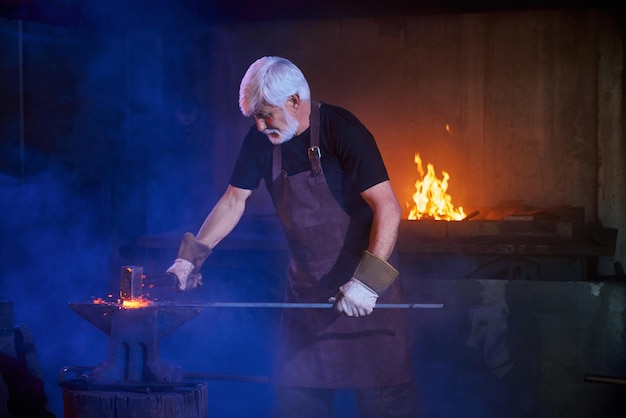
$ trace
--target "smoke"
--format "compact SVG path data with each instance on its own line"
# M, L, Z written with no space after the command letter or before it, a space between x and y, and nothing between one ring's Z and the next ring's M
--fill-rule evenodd
M63 416L62 396L56 379L63 366L96 366L108 357L108 337L68 308L68 304L116 293L121 264L143 263L145 250L136 246L138 236L178 230L196 230L216 192L206 188L211 184L211 171L204 161L214 145L209 133L213 117L195 83L199 77L195 58L197 19L181 2L157 1L144 6L138 2L83 2L74 22L46 24L46 12L55 23L64 15L47 9L34 21L0 21L3 53L8 71L2 74L2 98L0 156L0 229L3 239L0 299L12 301L16 320L31 330L52 413ZM276 313L265 316L257 312L219 313L204 313L164 339L162 351L163 358L187 371L263 376L269 374ZM275 259L265 266L251 254L247 263L225 257L221 265L210 267L206 286L190 297L200 300L219 299L257 300L259 286L275 286L257 280L276 273ZM246 393L260 416L270 400L270 384L212 381L209 406L221 416L243 412L226 405ZM236 264L248 266L246 271L231 269ZM15 122L23 118L23 127Z
M106 292L106 275L108 259L108 241L101 238L93 204L76 195L70 185L68 173L53 170L41 173L31 178L20 181L5 175L0 176L3 198L1 227L3 238L2 255L3 265L0 299L13 301L16 324L24 324L33 335L39 366L44 379L46 392L52 408L59 412L60 394L54 380L63 366L73 364L89 364L106 354L106 342L95 329L90 329L69 311L67 303L73 300L84 300L95 294Z

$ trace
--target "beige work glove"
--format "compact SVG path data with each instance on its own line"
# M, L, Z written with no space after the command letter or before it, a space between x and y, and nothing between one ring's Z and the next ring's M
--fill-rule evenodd
M202 265L211 252L211 249L206 245L196 240L193 234L187 232L184 235L179 248L177 257L174 262L166 271L166 272L175 276L177 280L177 286L179 290L190 290L202 286L202 278L200 271Z
M329 299L329 302L335 304L335 309L340 312L348 316L365 316L371 314L375 306L379 293L383 291L393 283L399 274L397 270L385 260L367 250L363 254L363 255L350 281L340 287L337 295Z
M357 317L369 315L373 312L378 296L378 294L358 279L353 277L346 283L339 288L339 292L336 296L329 299L329 302L335 304L335 309L339 312L351 317Z
M193 289L202 285L202 277L200 273L194 273L194 264L187 260L180 258L176 258L174 262L166 271L166 272L175 276L177 280L177 288L180 290L188 290Z

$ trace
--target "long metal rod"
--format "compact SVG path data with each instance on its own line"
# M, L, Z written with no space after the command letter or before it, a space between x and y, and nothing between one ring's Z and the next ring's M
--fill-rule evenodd
M330 303L300 303L246 302L209 302L205 303L161 303L161 305L177 307L202 308L263 308L286 309L294 308L323 309L332 308L334 305ZM403 304L379 304L375 305L375 309L437 309L443 308L443 304L439 303L407 303Z

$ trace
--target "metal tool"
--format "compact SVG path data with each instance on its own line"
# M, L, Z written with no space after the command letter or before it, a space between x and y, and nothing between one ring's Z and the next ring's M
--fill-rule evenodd
M334 305L330 303L293 303L271 302L217 302L195 303L158 302L158 306L168 307L168 306L180 308L259 308L282 309L302 308L311 309L325 309L332 308ZM379 304L375 305L375 309L438 309L443 308L443 304L439 303L406 303L402 304Z
M172 274L169 273L161 275L144 275L142 278L142 282L144 287L165 287L172 286L172 287L176 286L177 282L176 276Z
M143 292L142 285L143 271L143 267L139 266L122 266L121 270L120 291L120 298L124 300L134 299L142 296Z
M334 305L330 303L295 303L273 302L217 302L195 303L157 302L155 303L160 306L165 306L195 308L258 308L281 309L303 308L312 309L325 309L332 308ZM162 275L144 276L142 269L139 274L130 274L131 269L137 270L143 268L126 266L122 268L122 289L133 288L137 288L137 280L142 281L144 286L149 283L154 286L174 286L176 282L175 276L170 274ZM410 303L388 304L376 304L374 308L383 309L438 309L443 308L443 304L439 303ZM121 292L122 299L128 300L128 298L123 296L129 292ZM138 287L141 290L141 283Z

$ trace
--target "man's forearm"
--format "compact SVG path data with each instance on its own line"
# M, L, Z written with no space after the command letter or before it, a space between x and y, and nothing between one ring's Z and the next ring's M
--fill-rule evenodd
M377 256L387 261L394 250L397 238L401 215L401 209L389 182L385 181L374 186L361 193L363 197L372 209L374 214L370 236L368 250Z
M214 207L204 221L196 236L197 240L208 246L212 249L224 238L230 233L240 220L245 210L245 201L252 192L245 190L237 189L230 186Z
M376 207L368 248L363 254L360 261L353 274L353 278L364 284L379 296L383 292L394 282L398 275L397 269L388 262L395 246L400 218L400 210L395 199L391 199L386 203L377 205Z
M385 260L388 260L392 253L396 244L400 219L396 214L394 209L390 208L388 211L383 211L383 213L375 214L373 221L368 248L369 251L381 258Z

